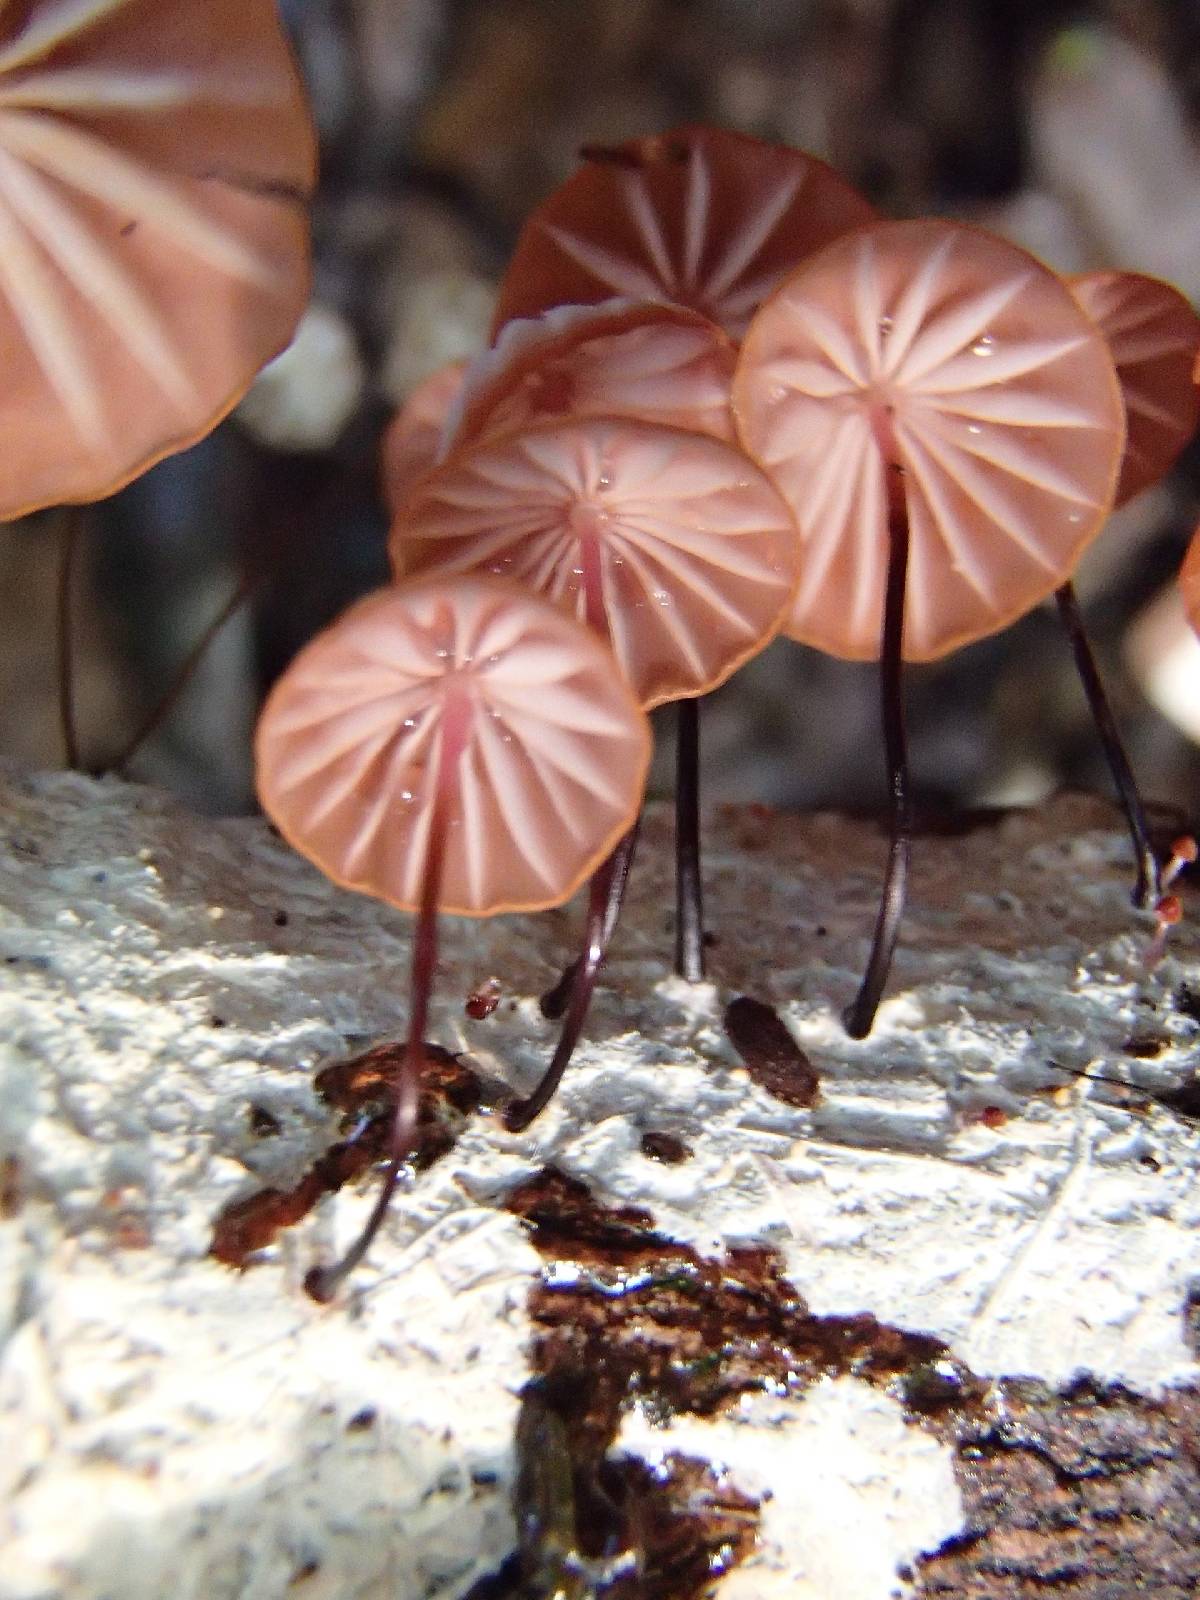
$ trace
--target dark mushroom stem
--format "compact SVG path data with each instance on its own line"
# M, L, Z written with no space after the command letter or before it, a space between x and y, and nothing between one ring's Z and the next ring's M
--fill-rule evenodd
M890 851L868 965L857 996L844 1015L844 1024L851 1038L862 1039L870 1032L889 972L904 907L911 841L912 816L902 684L904 614L909 544L909 526L902 470L894 461L887 450L889 556L881 646L881 704L890 800Z
M425 1057L425 1038L431 990L438 956L438 912L447 838L451 772L463 748L466 721L463 712L452 707L446 716L433 796L420 902L414 936L410 984L410 1012L405 1047L395 1092L396 1096L389 1142L389 1157L379 1195L359 1238L336 1265L311 1269L305 1279L305 1289L313 1299L326 1304L334 1298L348 1275L363 1261L384 1220L405 1163L417 1146L421 1072Z
M549 1103L577 1046L590 1005L595 984L620 913L640 825L640 818L592 877L582 953L551 992L551 997L566 993L565 1015L559 1040L546 1072L529 1097L509 1104L504 1114L504 1124L511 1132L523 1131ZM546 1012L546 999L541 1004Z
M570 961L552 987L542 994L539 1001L539 1007L546 1020L559 1020L565 1012L571 996L576 974L579 968L579 960L577 958Z
M1069 582L1057 588L1056 596L1060 617L1072 648L1076 666L1120 801L1132 841L1136 864L1136 881L1132 896L1133 904L1144 909L1155 907L1161 891L1159 863L1150 840L1146 817L1135 779L1120 737L1086 633L1073 585Z
M72 621L72 599L83 529L82 507L71 505L63 509L60 537L61 541L56 603L57 664L59 716L66 766L73 770L80 770L80 757L74 691L74 657Z
M592 880L591 891L594 898L599 878L606 882L608 898L602 933L602 945L606 949L619 918L640 822L640 814L630 833L620 841L613 854L597 871ZM586 622L599 637L608 638L601 555L595 536L584 534L579 540L579 557ZM565 1014L574 991L577 976L586 961L587 942L585 937L585 953L568 963L558 980L540 999L540 1009L547 1020L557 1020Z
M675 851L676 861L676 914L675 969L678 976L690 982L701 982L705 977L703 899L701 872L699 814L699 700L686 698L678 703L676 789L675 799L676 817Z
M172 714L210 646L232 618L251 600L265 580L266 573L251 572L241 579L220 609L190 649L168 687L147 713L125 744L106 766L107 771L122 774L145 742Z
M605 948L609 944L620 916L641 820L640 815L630 833L619 843L616 853L620 858L609 882L603 937ZM582 958L576 958L569 963L554 986L541 996L539 1005L543 1015L549 1020L558 1020L565 1014Z
M699 818L699 700L689 699L678 702L676 789L676 920L675 969L678 975L691 983L703 981L705 974L703 902ZM557 1020L565 1014L582 958L575 958L566 967L555 984L540 997L540 1010L548 1020ZM619 916L633 854L632 846L611 879L603 940L607 947Z

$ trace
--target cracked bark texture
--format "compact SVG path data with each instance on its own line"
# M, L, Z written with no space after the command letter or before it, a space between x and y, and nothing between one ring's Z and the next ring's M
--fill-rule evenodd
M1178 1389L1155 1401L1083 1382L1060 1394L1035 1385L999 1384L991 1395L986 1421L953 1427L967 1528L947 1549L919 1564L919 1594L969 1600L1018 1600L1051 1594L1085 1600L1120 1600L1147 1593L1159 1600L1184 1600L1200 1591L1200 1401L1194 1388Z

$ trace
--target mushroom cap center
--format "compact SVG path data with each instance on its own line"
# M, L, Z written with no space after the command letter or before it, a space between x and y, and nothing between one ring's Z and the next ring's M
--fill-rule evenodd
M588 500L580 500L572 504L567 513L567 527L573 536L582 541L603 538L611 521L611 512L605 507Z

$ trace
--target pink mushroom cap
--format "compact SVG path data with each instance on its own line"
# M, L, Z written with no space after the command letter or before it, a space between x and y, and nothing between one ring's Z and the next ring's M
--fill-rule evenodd
M691 307L739 338L760 302L799 261L843 232L876 216L870 204L827 164L807 154L725 129L689 125L596 152L532 214L522 231L500 291L494 327L559 305L596 303L617 295L636 300L662 300Z
M0 407L5 466L0 474L0 517L10 518L45 504L93 499L112 492L158 459L201 438L237 402L258 370L288 342L309 293L307 202L315 179L314 134L273 0L31 0L3 7L0 17L0 340L6 356Z
M703 693L719 684L775 634L791 602L797 577L798 543L791 514L771 482L739 449L711 436L623 418L594 418L541 424L465 447L422 482L391 529L390 552L398 576L488 571L516 579L532 591L544 594L606 638L641 704L648 706Z
M889 550L887 473L900 470L911 535L902 655L908 660L930 660L1006 626L1065 582L1111 509L1126 438L1123 403L1108 345L1061 280L1019 248L972 227L941 221L885 222L850 232L804 263L763 306L744 340L734 386L734 415L746 449L768 470L795 512L803 550L800 582L785 632L836 656L866 660L878 657Z
M473 577L389 587L359 602L299 654L270 692L255 735L258 787L263 807L290 843L336 882L412 911L420 908L436 796L447 821L438 908L467 916L539 909L564 902L610 853L639 810L652 746L649 725L600 640L547 602L497 578Z
M1200 399L1192 375L1200 349L1200 318L1180 291L1160 280L1132 272L1100 271L1068 279L1073 293L1109 344L1126 407L1127 443L1115 503L1120 506L1147 487L1163 478L1194 434L1200 415Z

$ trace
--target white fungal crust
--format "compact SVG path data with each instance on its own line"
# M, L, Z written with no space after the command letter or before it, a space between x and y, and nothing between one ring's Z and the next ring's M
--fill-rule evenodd
M1115 501L1118 507L1166 474L1194 433L1200 414L1200 396L1192 377L1200 345L1200 318L1179 290L1158 279L1131 272L1103 271L1070 278L1071 291L1106 339L1115 363L1126 410L1127 428L1126 449Z
M770 480L738 449L710 436L617 417L548 423L463 448L421 484L392 528L390 550L397 573L430 576L485 570L513 578L608 636L620 667L643 706L703 693L723 681L777 632L795 590L798 550L793 518Z
M650 752L649 726L601 642L555 607L493 577L387 588L359 603L301 653L273 688L255 736L261 802L289 840L338 882L415 911L421 902L436 810L444 816L445 849L438 898L441 909L471 915L542 908L563 902L616 844L640 806Z
M630 141L609 152L598 152L542 204L525 225L500 292L495 328L557 305L596 303L616 295L637 300L669 301L697 310L739 339L761 301L797 263L837 235L874 217L873 209L837 172L811 155L722 129L685 125L661 135Z
M896 1600L912 1592L897 1574L962 1529L965 1514L950 1449L906 1421L900 1402L853 1378L821 1379L801 1397L746 1395L737 1410L720 1417L673 1416L665 1425L638 1410L626 1415L617 1447L657 1468L676 1453L711 1462L721 1478L760 1503L761 1522L752 1556L721 1579L717 1600L761 1600L774 1593L794 1600Z
M768 469L795 511L803 545L801 580L786 631L799 640L845 658L872 659L878 654L889 555L886 471L900 468L911 537L903 654L908 660L929 660L1005 626L1065 582L1111 508L1124 445L1123 406L1111 357L1103 339L1062 282L1016 246L963 225L923 221L877 224L836 241L794 273L762 308L743 344L734 390L735 415L745 447Z
M0 513L5 518L47 502L94 499L210 429L290 337L309 291L306 203L314 178L313 135L273 0L37 0L0 11L0 339L6 354L0 420L6 450Z

